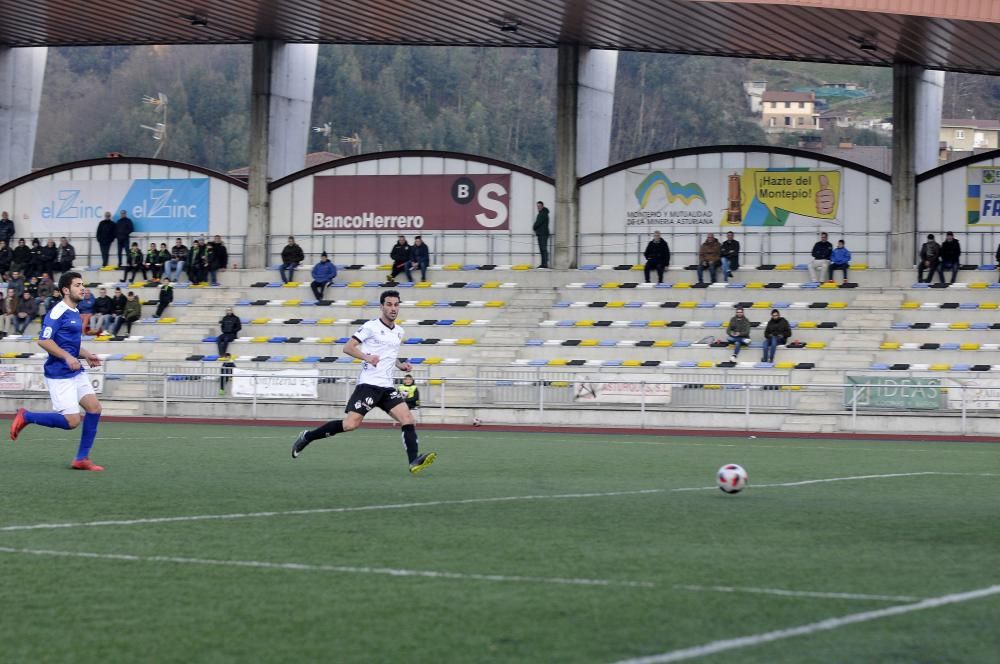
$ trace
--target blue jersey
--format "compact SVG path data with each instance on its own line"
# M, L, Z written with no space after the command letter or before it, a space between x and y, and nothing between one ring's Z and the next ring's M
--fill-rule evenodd
M54 340L59 348L65 351L75 358L79 356L82 334L82 321L77 309L70 308L61 300L45 315L42 325L41 340ZM82 367L72 371L64 360L50 354L44 365L44 377L57 379L73 377L83 371Z

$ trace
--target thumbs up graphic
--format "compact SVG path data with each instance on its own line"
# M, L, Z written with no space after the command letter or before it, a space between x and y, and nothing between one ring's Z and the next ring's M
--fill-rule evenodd
M818 180L819 188L815 196L816 202L816 210L818 214L823 215L829 214L833 211L835 203L835 192L830 188L829 181L826 175L820 175Z

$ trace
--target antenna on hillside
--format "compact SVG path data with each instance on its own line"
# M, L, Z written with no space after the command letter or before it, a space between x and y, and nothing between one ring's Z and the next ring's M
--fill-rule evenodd
M153 106L155 111L162 113L162 122L157 122L154 126L144 125L140 125L140 127L151 131L153 139L159 143L159 144L152 158L157 158L161 153L167 141L167 113L168 97L163 93L158 93L157 97L152 97L147 95L142 98L143 103Z

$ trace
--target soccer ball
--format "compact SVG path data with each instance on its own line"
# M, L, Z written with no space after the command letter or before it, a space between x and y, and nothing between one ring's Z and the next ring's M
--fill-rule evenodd
M738 493L747 487L749 479L746 470L737 464L726 464L718 470L717 477L717 486L724 492L730 494Z
M481 426L482 422L481 421L478 417L474 417L472 421L473 426L477 427Z

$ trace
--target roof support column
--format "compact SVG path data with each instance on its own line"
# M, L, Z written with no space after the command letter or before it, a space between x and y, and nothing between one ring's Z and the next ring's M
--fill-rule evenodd
M0 48L0 143L5 149L0 151L0 183L4 183L31 172L40 104L47 54L47 47L29 48Z
M593 50L570 44L560 44L558 51L557 78L556 173L556 207L554 221L555 248L553 266L560 269L577 268L579 242L578 177L608 166L617 58L617 52Z
M936 165L943 94L944 72L932 71L910 64L895 64L893 70L893 85L892 190L893 200L889 249L889 268L908 271L914 265L917 246L916 227L916 174L928 170Z
M248 199L249 204L246 246L246 267L261 268L268 266L268 240L270 233L270 206L268 184L274 180L304 168L312 104L318 48L317 44L286 44L269 40L256 40L253 45L251 84L251 114L249 150Z

